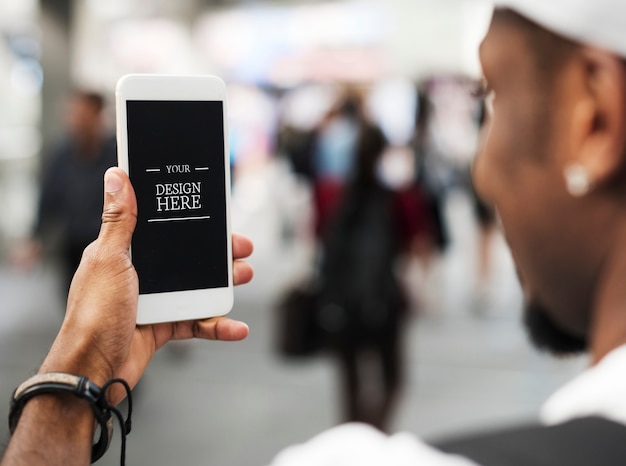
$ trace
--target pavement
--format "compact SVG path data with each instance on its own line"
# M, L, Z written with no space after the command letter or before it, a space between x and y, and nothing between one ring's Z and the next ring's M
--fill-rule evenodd
M233 197L233 228L252 237L257 247L251 261L257 271L253 283L237 288L232 316L248 323L252 331L247 341L235 343L191 341L173 343L158 352L134 394L133 432L128 436L128 465L206 465L238 466L267 464L280 449L306 440L321 431L339 423L337 372L332 360L322 356L300 361L286 361L275 352L275 301L285 286L306 273L312 251L307 235L308 191L278 166L267 168L262 175L240 176ZM454 191L448 197L446 210L453 241L445 255L436 261L427 273L414 262L407 267L406 277L414 292L417 311L406 329L407 380L393 424L392 431L410 431L429 439L536 419L541 402L556 388L577 374L587 362L583 357L559 361L531 349L520 323L521 295L506 246L498 235L492 241L493 268L486 286L476 285L476 246L478 239L470 203L463 193ZM4 444L9 435L5 420L12 390L36 370L61 323L64 304L53 265L48 262L29 274L20 273L0 263L0 396L0 441ZM119 465L119 431L115 431L114 443L99 465Z

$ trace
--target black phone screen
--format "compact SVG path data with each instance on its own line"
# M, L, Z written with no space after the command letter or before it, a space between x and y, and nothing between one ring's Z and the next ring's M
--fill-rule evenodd
M133 263L138 273L140 294L144 294L224 287L228 285L227 227L223 108L222 101L143 101L131 100L126 102L129 164L129 175L137 196L138 216L131 247Z

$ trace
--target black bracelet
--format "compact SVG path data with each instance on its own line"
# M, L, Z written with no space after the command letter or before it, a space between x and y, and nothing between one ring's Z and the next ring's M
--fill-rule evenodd
M124 379L112 379L100 387L90 381L86 377L63 373L42 373L34 376L21 384L14 392L11 400L9 416L9 428L12 435L14 432L25 405L29 400L38 395L65 392L86 400L91 406L100 429L99 437L92 447L91 462L95 462L102 457L110 445L113 430L112 413L116 416L120 423L122 443L121 454L121 465L125 465L126 435L131 431L131 418L132 408L131 389ZM110 404L106 398L106 392L109 387L116 383L122 384L126 390L128 401L128 412L126 421L118 409Z

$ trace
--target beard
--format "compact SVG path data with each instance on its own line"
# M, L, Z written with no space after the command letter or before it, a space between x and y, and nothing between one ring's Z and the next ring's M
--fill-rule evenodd
M588 344L587 338L574 335L560 328L554 321L547 310L541 303L536 300L530 300L525 304L524 323L530 338L535 347L542 351L546 351L558 356L574 356L582 353L586 351Z

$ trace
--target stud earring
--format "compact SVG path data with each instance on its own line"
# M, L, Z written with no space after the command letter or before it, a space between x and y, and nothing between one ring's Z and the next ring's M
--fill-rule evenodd
M589 175L586 168L583 165L575 163L567 166L564 170L564 174L567 191L574 197L581 197L587 194L590 188L590 182Z

